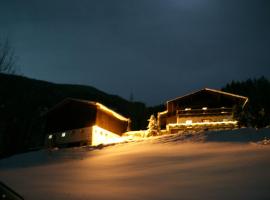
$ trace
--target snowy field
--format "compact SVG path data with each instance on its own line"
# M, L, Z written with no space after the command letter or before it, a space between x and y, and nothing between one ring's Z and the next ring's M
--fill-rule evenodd
M134 142L113 145L98 149L78 148L57 150L50 152L46 150L23 154L0 160L0 180L15 190L27 200L84 200L88 199L99 200L109 199L126 200L170 200L215 199L222 200L235 199L270 200L270 145L267 145L270 137L270 129L265 129L258 132L246 129L232 132L210 132L206 134L199 134L195 137L190 135L182 136L178 135L162 136Z

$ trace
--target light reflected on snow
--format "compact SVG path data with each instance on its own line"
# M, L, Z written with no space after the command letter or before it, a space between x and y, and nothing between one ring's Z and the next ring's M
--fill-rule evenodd
M268 199L269 195L270 175L269 170L270 162L269 158L270 146L247 143L197 142L178 142L176 136L159 136L150 138L136 142L118 144L99 149L89 151L89 148L77 148L60 150L50 153L44 151L18 155L14 160L24 163L23 156L27 157L32 161L31 155L37 158L48 159L47 163L19 168L0 168L0 179L5 182L29 200L37 199L42 200L48 199L53 200L81 200L88 199L103 200L107 199L128 200L134 200L145 199L149 200L184 199L218 199L222 200L233 199ZM6 165L12 157L5 162L0 160L0 166ZM56 158L53 163L48 163L52 158ZM65 160L61 160L64 156Z

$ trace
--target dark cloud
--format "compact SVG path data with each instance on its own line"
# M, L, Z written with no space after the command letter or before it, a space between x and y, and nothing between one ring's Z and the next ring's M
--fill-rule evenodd
M76 1L59 0L35 1L8 0L0 2L0 13L1 35L9 35L20 58L21 71L27 76L57 82L84 84L91 85L108 92L118 94L127 98L132 90L136 99L152 104L161 103L168 99L202 87L211 87L218 88L233 79L241 80L246 78L264 75L270 78L270 11L270 4L268 0L258 0L254 1L244 0L235 1L215 0L144 0L136 1L118 0L112 1L108 0Z

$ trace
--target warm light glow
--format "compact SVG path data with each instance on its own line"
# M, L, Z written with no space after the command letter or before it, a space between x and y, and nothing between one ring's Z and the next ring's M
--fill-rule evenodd
M237 121L224 121L210 122L204 121L206 122L196 122L192 123L192 120L188 120L187 119L186 123L182 123L168 124L169 127L187 126L196 126L211 125L235 125L239 122ZM189 122L191 121L191 123Z
M92 127L92 145L95 146L96 146L100 144L107 144L123 142L124 140L125 139L114 133L104 129L96 125Z
M208 119L204 119L203 122L210 122L210 120Z
M111 114L115 117L119 119L120 120L125 121L129 121L129 119L124 117L121 115L117 113L103 105L99 103L96 103L97 106L99 106L99 108L110 113Z
M66 136L66 133L64 131L61 136L64 137Z
M51 133L48 137L48 139L52 139L53 135Z
M185 108L185 111L187 111L191 110L191 108Z
M203 107L202 110L207 110L207 107Z
M166 110L158 113L161 115L166 114L169 112Z
M186 120L185 124L187 125L191 125L192 124L192 120Z

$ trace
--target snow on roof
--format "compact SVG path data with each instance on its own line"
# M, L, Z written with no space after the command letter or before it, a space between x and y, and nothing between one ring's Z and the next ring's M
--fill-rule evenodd
M164 110L166 111L158 112L159 115L164 115L168 113L168 110Z
M129 119L117 113L111 109L100 103L92 101L85 100L73 98L68 98L64 99L64 100L57 104L46 112L45 115L52 111L53 110L67 103L68 102L72 101L79 102L91 105L96 106L100 109L109 113L120 120L125 121L129 121Z
M96 105L102 110L108 112L112 115L120 120L127 121L129 121L129 119L124 117L124 116L121 115L112 110L100 103L96 102L95 105Z
M214 89L206 88L202 88L204 89L198 90L196 91L180 97L175 98L171 100L167 101L167 103L177 100L178 100L185 97L189 96L202 91L210 91L212 92L221 94L231 96L235 98L237 98L245 100L243 106L243 108L248 101L248 97L243 96L239 95L238 95L231 93L226 92Z

